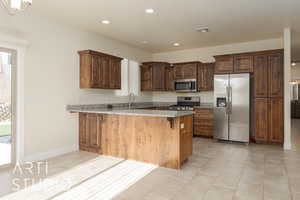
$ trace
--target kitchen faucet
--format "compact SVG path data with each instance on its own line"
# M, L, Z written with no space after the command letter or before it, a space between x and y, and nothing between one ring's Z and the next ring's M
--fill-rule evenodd
M129 93L128 98L129 98L128 101L128 106L130 110L132 108L132 104L133 104L135 100L135 96L134 93Z

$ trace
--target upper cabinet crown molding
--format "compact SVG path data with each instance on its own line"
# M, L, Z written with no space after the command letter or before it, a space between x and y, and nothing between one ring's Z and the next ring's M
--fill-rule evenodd
M92 50L81 50L83 51L78 51L78 54L82 55L87 54L92 55L96 55L104 57L109 57L121 60L123 60L123 58L108 54Z
M80 88L108 89L121 89L121 62L122 58L103 53L91 50L78 51L80 58Z

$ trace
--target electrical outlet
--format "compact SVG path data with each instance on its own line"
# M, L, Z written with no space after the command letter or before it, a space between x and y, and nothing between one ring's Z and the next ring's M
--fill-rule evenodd
M184 129L185 125L186 124L182 123L180 125L181 129Z

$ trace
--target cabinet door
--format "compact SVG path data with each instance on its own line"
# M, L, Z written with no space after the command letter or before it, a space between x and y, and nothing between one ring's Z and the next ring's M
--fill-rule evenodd
M166 67L165 72L165 90L168 91L174 91L174 68L172 67Z
M281 98L270 98L269 107L269 120L270 124L269 129L269 141L272 142L279 143L283 143L283 135L284 129L283 131L284 126L283 112L283 99Z
M88 148L90 146L90 142L89 135L87 129L88 129L87 124L87 114L83 113L80 113L79 116L79 144L81 149L84 148Z
M206 87L206 85L207 83L205 75L206 73L206 68L204 64L202 64L198 66L198 72L197 77L198 89L199 91L203 91L206 90L207 85Z
M176 80L180 79L184 79L184 65L175 65L174 69L175 77Z
M120 60L115 59L111 59L110 62L109 74L110 80L110 84L109 88L112 89L121 89L121 64Z
M234 70L233 63L234 65L233 60L233 56L229 55L231 56L219 56L215 57L216 59L215 68L215 72L216 74L220 74L233 73Z
M283 97L283 58L282 54L273 54L275 55L270 55L268 56L269 72L269 97Z
M101 57L94 55L92 55L91 58L91 87L94 88L101 88L103 87L101 79L102 79L102 74L101 61Z
M184 79L196 79L197 77L197 68L198 64L192 63L190 64L188 63L184 65L182 71L183 69L183 73Z
M102 123L103 115L99 114L94 114L80 113L79 118L79 142L80 148L81 150L99 153L101 152L101 141L102 127Z
M197 79L198 85L198 90L201 91L213 91L214 87L214 64L212 63L208 64L202 64L198 66L198 75Z
M144 91L152 91L152 67L147 65L142 65L141 68L141 90Z
M101 145L101 132L102 128L101 127L102 115L98 114L87 114L87 131L89 135L89 144L91 148L93 148L100 149Z
M200 136L204 136L213 137L214 126L213 121L213 109L205 108L197 108L193 111L195 112L194 117L194 135Z
M268 98L256 98L255 101L255 140L264 142L268 141L269 123L269 111L268 106L269 102Z
M254 96L257 97L261 98L262 97L268 97L269 83L268 78L269 80L269 73L268 60L268 56L264 55L259 55L254 57Z
M165 66L161 65L154 65L153 67L152 65L153 74L153 78L152 82L153 86L153 91L164 91L165 89Z
M101 77L100 81L102 86L101 88L105 89L109 89L110 87L110 58L106 57L102 57L100 60L100 70L101 72L100 79Z
M237 73L250 72L248 73L253 72L253 56L247 55L236 55L238 56L234 56L234 72Z
M208 75L207 73L207 91L214 91L214 73L215 63L211 63L207 65L208 70L207 71Z

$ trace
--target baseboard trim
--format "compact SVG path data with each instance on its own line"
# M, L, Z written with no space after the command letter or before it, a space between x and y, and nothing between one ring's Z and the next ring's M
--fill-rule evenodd
M290 142L284 142L284 146L283 144L284 148L284 150L292 150L292 146Z
M25 162L32 162L44 160L61 155L72 152L77 151L79 150L79 146L78 144L74 144L69 146L57 149L45 152L34 154L27 156L25 156L24 161Z

